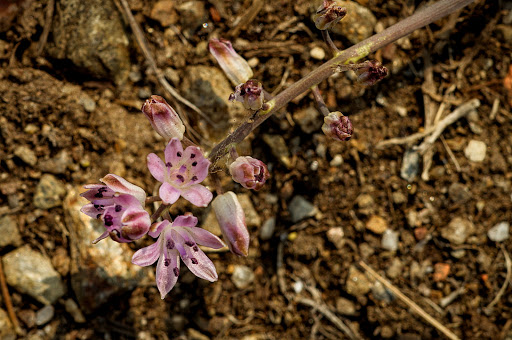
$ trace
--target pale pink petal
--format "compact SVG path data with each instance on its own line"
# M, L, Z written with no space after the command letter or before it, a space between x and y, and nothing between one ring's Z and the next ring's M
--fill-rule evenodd
M168 171L164 163L156 154L152 153L147 156L147 165L150 172L154 178L160 182L164 182L166 172Z
M247 256L250 240L250 236L246 224L244 212L236 196L233 192L230 191L216 197L212 204L214 210L224 239L233 253L240 256Z
M176 217L173 223L173 226L184 227L193 227L197 224L198 220L197 217L196 217L192 215L181 215Z
M109 236L109 231L106 231L96 239L91 243L95 244Z
M209 204L213 197L213 195L204 185L196 184L182 189L181 195L187 200L193 204L199 207L205 207Z
M174 166L178 165L176 164L181 161L183 156L183 148L181 143L179 139L173 137L166 147L164 152L165 160L166 165Z
M200 248L195 243L187 241L191 236L181 228L173 228L172 232L172 237L175 241L175 245L179 252L182 260L193 274L208 281L212 282L217 281L218 277L214 264Z
M148 266L153 264L158 258L161 254L160 240L157 240L156 242L149 246L142 248L135 252L132 258L131 262L136 265L143 266Z
M110 189L105 185L101 184L95 184L91 185L86 185L85 188L89 189L89 190L79 195L90 201L101 199L111 198L114 194L114 191Z
M156 271L156 280L158 289L161 295L161 298L164 299L166 295L170 292L178 280L180 264L179 261L179 255L178 251L174 250L168 251L168 256L161 256L158 261ZM167 255L165 251L164 254Z
M129 182L123 178L119 176L112 174L108 174L99 181L105 183L108 187L116 192L123 194L127 194L135 196L143 206L145 203L146 195L145 191L141 188Z
M79 210L83 213L92 218L99 218L103 212L104 211L104 207L92 204L93 203L90 203L85 205Z
M154 238L158 237L164 228L170 224L171 223L167 220L164 220L160 222L156 222L152 224L148 233L148 235Z
M197 227L189 227L185 229L187 230L192 236L195 241L199 244L211 248L215 249L219 249L225 246L221 239L208 231L204 229Z
M173 187L173 186L166 182L164 182L161 186L159 190L159 195L162 200L165 204L172 204L176 202L180 196L181 192L181 191Z
M122 237L128 240L136 240L140 238L145 235L148 231L151 225L151 220L148 212L140 208L136 208L130 207L124 213L122 217L122 221L121 236Z

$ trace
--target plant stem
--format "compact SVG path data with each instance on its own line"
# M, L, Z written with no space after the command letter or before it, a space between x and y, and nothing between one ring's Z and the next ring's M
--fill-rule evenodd
M317 85L314 85L311 89L311 90L313 94L319 110L323 115L324 116L328 116L330 112L327 106L324 101L319 89Z
M324 40L328 46L332 54L335 56L339 53L339 50L332 40L328 31L326 30L321 30L322 36Z
M336 72L336 68L343 64L356 62L371 53L411 33L415 30L431 23L448 15L473 2L475 0L441 0L436 3L421 10L381 32L343 51L339 52L336 56L319 67L283 91L268 102L269 106L268 110L261 110L257 112L254 119L249 119L244 122L231 134L213 148L208 158L214 163L227 153L232 145L239 143L254 129L293 99L313 86L318 84Z

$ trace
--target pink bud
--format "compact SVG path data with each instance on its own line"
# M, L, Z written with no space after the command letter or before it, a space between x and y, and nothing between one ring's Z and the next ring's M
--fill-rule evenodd
M324 0L322 5L318 8L314 19L316 27L320 30L324 30L331 29L335 25L342 19L344 18L347 13L346 7L337 6L335 1L329 0Z
M229 170L231 175L234 181L242 185L244 188L249 189L259 190L270 176L266 165L261 161L257 159L253 158L249 156L240 156L230 165Z
M337 111L338 112L331 112L328 116L324 117L324 123L322 127L322 130L326 136L327 136L340 141L345 141L349 140L352 136L353 131L353 127L348 117Z
M236 100L243 103L244 107L255 111L260 109L263 105L264 99L264 95L263 88L261 83L254 79L249 79L246 83L240 84L235 87L235 92L230 95L229 100L231 101Z
M218 220L222 234L231 252L239 256L248 256L249 240L249 232L248 232L245 220L245 215L239 202L236 195L231 191L218 196L212 201L212 205Z
M373 60L368 60L358 65L355 71L358 77L358 82L366 86L370 86L373 85L387 76L388 72L387 68L382 65L379 61Z
M226 75L235 86L245 82L253 76L253 72L247 61L234 50L230 41L223 39L211 39L209 43L209 51L215 58Z
M142 111L148 118L152 126L157 132L160 135L168 141L173 138L183 139L183 135L185 131L185 127L177 113L174 110L161 96L154 95L149 99L147 100L142 107Z

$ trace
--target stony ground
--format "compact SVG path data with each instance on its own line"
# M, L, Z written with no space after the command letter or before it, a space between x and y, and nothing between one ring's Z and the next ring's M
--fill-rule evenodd
M208 116L208 121L166 93L138 45L120 6L113 1L45 0L8 0L0 3L0 192L0 256L8 291L0 299L0 338L5 339L348 339L344 323L358 339L440 339L439 324L464 339L512 339L511 251L509 224L512 218L512 7L508 2L479 1L370 55L390 69L390 76L370 89L357 84L353 73L338 74L319 86L329 108L349 115L355 130L352 141L343 143L328 140L321 132L322 119L309 92L299 97L256 130L238 149L267 163L272 176L261 192L250 192L233 183L226 174L224 160L215 164L224 189L236 191L245 210L251 235L250 255L242 259L224 251L208 253L217 267L219 282L210 283L196 278L183 267L178 284L163 301L154 284L154 267L142 268L130 264L132 252L151 243L149 237L129 245L105 241L91 245L103 227L80 213L82 186L114 172L153 193L158 189L145 166L147 153L163 151L164 143L139 111L142 104L151 94L163 95L188 119L188 136L208 150L248 115L241 107L226 100L234 89L207 51L208 38L228 37L269 92L276 94L330 58L330 53L310 17L316 5L308 1L261 1L216 0L204 1L133 0L127 1L148 42L149 49L168 82ZM350 12L331 36L339 48L345 48L405 18L429 1L390 0L341 1ZM197 209L180 201L170 209L173 216L190 211L200 218L201 226L218 234L218 226L210 210ZM428 147L428 131L461 106L464 112ZM439 323L435 328L406 304L400 294L406 295ZM9 315L7 297L11 302L20 327L16 330ZM420 156L415 146L427 150Z

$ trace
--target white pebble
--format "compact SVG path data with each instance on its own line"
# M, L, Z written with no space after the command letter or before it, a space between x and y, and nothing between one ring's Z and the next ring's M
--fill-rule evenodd
M487 234L488 234L489 239L495 242L501 242L506 240L509 238L509 234L510 224L507 222L500 222L494 226L490 229L489 230Z
M330 163L330 166L337 167L343 164L343 158L340 154L336 154L333 158Z
M475 140L471 140L466 148L465 147L464 153L465 155L470 161L475 162L481 162L485 159L487 146L484 142Z
M317 47L312 48L310 52L311 57L318 60L323 60L325 57L325 52L322 48L317 46Z
M388 229L384 232L381 243L382 248L393 252L397 250L398 248L398 232Z
M299 294L301 291L302 293L302 291L304 287L304 283L301 281L296 281L293 285L293 290L294 288L295 293Z

